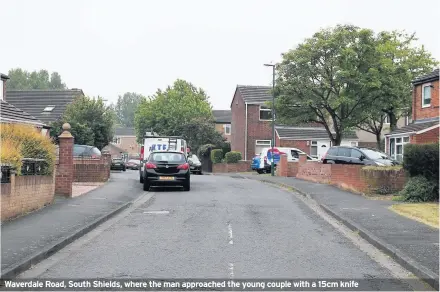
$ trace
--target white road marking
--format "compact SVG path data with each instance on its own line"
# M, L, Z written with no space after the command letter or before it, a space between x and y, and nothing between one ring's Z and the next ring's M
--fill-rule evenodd
M145 214L169 214L169 211L144 211L146 212L142 212Z
M229 238L229 244L233 244L233 236L231 224L228 224Z
M234 276L234 265L233 263L229 263L229 274L232 279Z

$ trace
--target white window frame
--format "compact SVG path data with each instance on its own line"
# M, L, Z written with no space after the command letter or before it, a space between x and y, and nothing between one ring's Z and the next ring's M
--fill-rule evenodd
M52 112L54 110L55 106L56 105L50 105L46 106L43 110L43 112Z
M113 144L120 145L121 143L121 138L119 137L114 137L113 140Z
M272 117L271 119L261 119L261 111L273 112L272 111L272 109L268 108L261 108L263 107L267 107L263 105L260 105L259 108L259 120L262 121L272 121Z
M428 84L423 84L422 87L422 91L421 96L422 108L427 108L431 106L432 98L432 92L431 83L426 83ZM429 104L425 104L425 100L424 91L425 87L429 87L430 89L430 102Z
M318 141L314 140L313 140L311 141L310 142L310 156L314 158L318 158ZM312 155L312 148L316 148L316 155Z
M385 118L383 124L389 125L390 124L389 115L387 114L385 114Z
M266 146L271 147L272 143L272 141L270 140L256 140L255 142L255 146ZM269 144L268 144L264 142L269 142Z
M231 124L224 124L224 131L225 135L231 135ZM229 132L226 130L229 129Z
M406 135L401 135L403 136L398 136L390 137L389 140L388 150L390 157L396 160L401 161L403 160L404 152L404 145L409 144L410 142L410 136ZM402 153L400 154L402 158L402 160L398 160L397 153L397 146L402 146ZM391 147L391 140L394 140L394 150L392 154ZM401 142L397 143L397 139L401 139ZM409 140L405 142L404 139L405 139Z
M405 126L409 125L410 123L410 116L408 115L406 116L405 117Z

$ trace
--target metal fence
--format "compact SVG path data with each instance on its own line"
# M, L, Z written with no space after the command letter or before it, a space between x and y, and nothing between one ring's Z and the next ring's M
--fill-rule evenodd
M25 176L26 175L43 175L47 174L48 169L48 165L46 161L43 159L24 158L26 159L23 159L23 162L21 170L21 175Z

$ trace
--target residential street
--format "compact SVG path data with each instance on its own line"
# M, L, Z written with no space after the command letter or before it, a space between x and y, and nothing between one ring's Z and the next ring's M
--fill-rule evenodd
M104 224L93 231L94 236L81 238L69 247L24 273L21 277L56 278L210 278L343 278L356 279L393 278L390 272L377 263L308 207L293 193L248 179L207 175L201 176L193 175L191 192L170 189L156 190L143 194L153 197L136 207L115 217L111 225ZM138 178L137 171L115 174L125 178L131 187ZM372 282L374 289L390 290L399 286L376 287Z

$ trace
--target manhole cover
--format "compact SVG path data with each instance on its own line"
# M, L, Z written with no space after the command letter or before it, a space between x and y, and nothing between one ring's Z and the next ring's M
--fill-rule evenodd
M147 214L169 214L169 211L145 211L142 213Z

